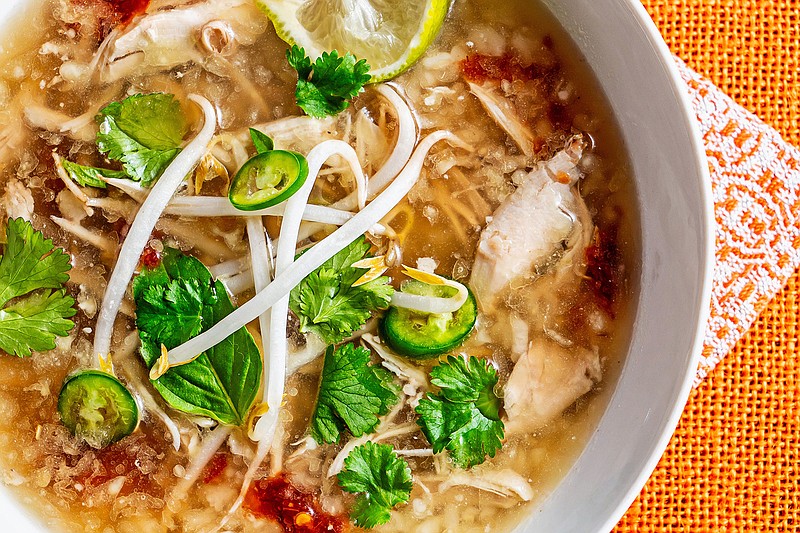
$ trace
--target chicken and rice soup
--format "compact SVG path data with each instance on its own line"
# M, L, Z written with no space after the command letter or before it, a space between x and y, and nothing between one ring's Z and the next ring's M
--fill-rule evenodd
M401 7L363 0L43 0L39 17L11 35L0 59L0 202L3 241L0 262L0 460L3 482L53 530L97 532L222 531L509 531L559 482L594 430L628 346L639 250L633 187L626 155L608 105L568 37L544 8L534 1L434 0Z

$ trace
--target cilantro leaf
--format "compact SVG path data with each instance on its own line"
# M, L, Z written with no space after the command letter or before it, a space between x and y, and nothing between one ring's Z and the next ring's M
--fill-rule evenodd
M67 160L61 160L62 166L72 180L85 187L106 188L106 184L101 177L112 178L124 178L128 175L122 171L116 171L81 165Z
M69 277L67 273L71 268L69 255L61 249L54 247L52 240L45 239L42 233L35 230L30 223L20 218L8 220L7 235L7 242L4 253L0 258L0 306L4 306L9 300L39 289L61 289Z
M437 454L446 449L454 462L460 468L468 468L483 463L487 455L492 458L501 447L504 434L504 425L500 419L501 401L494 392L498 379L495 369L486 361L473 357L465 358L449 356L445 362L431 370L431 383L440 388L440 394L426 394L415 410L420 417L418 423Z
M66 337L75 324L67 318L75 316L74 299L63 291L44 290L33 293L0 311L0 348L7 353L23 357L30 356L32 351L45 351L55 348L55 336Z
M96 119L100 124L97 142L99 150L113 160L120 161L128 177L149 187L158 177L180 151L179 147L187 129L186 121L179 104L173 95L158 93L144 95L140 94L131 96L120 102L114 102L102 109Z
M19 219L9 219L6 234L7 243L3 254L0 258L0 326L0 348L7 353L22 357L30 356L32 351L42 351L55 348L55 336L67 336L74 324L69 318L75 315L74 299L66 294L63 288L69 277L67 273L71 268L69 255L61 249L54 246L52 241L44 238L42 233L34 230L29 222Z
M330 115L336 115L347 108L350 100L359 94L370 80L369 67L365 60L357 60L350 52L340 57L337 51L325 52L313 63L305 54L305 50L294 45L286 53L287 61L298 73L298 81L295 95L297 104L307 114L313 117L320 118Z
M411 471L406 461L398 456L388 444L376 444L369 441L352 450L344 462L344 469L337 475L341 488L345 491L358 494L351 516L358 526L368 528L387 523L390 519L391 509L397 505L408 502L413 485Z
M264 153L273 150L274 146L273 140L267 135L260 131L250 127L249 131L250 135L255 147L258 154Z
M149 368L159 359L161 344L170 349L205 331L233 311L234 307L223 285L213 280L209 271L199 260L168 248L162 256L162 264L157 268L145 270L134 279L132 290L137 309L137 324L141 341L140 355ZM155 388L172 407L187 413L210 417L222 423L239 425L244 422L260 386L262 367L261 357L254 340L245 327L201 355L190 363L173 368L153 382Z
M310 77L312 73L312 63L310 58L306 56L304 48L294 45L286 51L287 60L291 67L297 71L299 79L306 79Z
M194 337L202 331L204 306L216 304L217 297L209 283L202 283L196 279L172 279L165 285L153 285L142 290L137 305L137 326L166 345L178 345L184 337Z
M341 433L346 427L356 437L372 432L378 424L378 416L386 414L397 399L397 390L390 375L384 374L383 369L370 364L370 351L348 342L337 349L330 345L326 351L317 403L311 421L311 430L313 439L320 443L337 443Z
M387 308L393 293L388 277L382 276L357 287L352 286L367 270L352 267L352 264L366 257L371 245L362 236L336 254L308 276L291 291L290 302L291 310L300 318L300 331L317 333L327 344L335 344L346 338L366 323L373 311Z

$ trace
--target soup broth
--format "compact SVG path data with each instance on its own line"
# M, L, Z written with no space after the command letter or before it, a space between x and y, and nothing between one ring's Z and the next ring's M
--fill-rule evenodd
M428 372L445 358L410 360L390 352L375 315L354 334L356 344L370 349L372 361L394 371L399 400L381 419L371 439L403 452L414 480L408 503L397 505L379 531L511 531L563 478L599 421L628 347L639 249L633 184L625 150L609 107L587 65L553 17L536 1L455 0L437 39L414 66L391 82L411 109L421 135L447 129L462 145L439 143L429 153L415 187L381 221L384 233L366 236L375 255L386 255L394 289L407 277L400 264L426 269L469 286L479 299L476 329L452 354L490 361L498 376L497 395L505 401L503 446L482 464L464 470L443 451L435 453L418 424L417 405L433 391ZM210 531L221 523L237 496L257 450L246 429L174 410L153 387L139 352L136 303L130 294L123 300L112 340L114 371L143 407L137 431L104 449L91 448L63 425L56 405L64 378L77 369L98 366L92 342L107 283L139 205L136 199L115 187L87 190L59 174L61 160L120 170L97 150L95 115L105 106L133 94L174 94L192 125L203 121L188 95L201 94L215 106L220 120L210 152L177 195L226 197L230 179L254 151L247 132L252 126L273 136L276 147L305 154L324 140L342 140L352 145L367 176L375 175L390 158L401 127L396 110L371 86L337 117L301 120L295 102L296 71L285 61L286 46L265 16L247 2L228 1L236 41L228 46L209 37L206 50L192 32L193 50L162 66L152 55L134 67L105 64L112 55L102 44L161 9L196 7L204 2L152 1L147 13L126 19L103 0L52 0L43 7L43 23L35 35L16 34L0 60L0 202L4 219L22 217L71 256L67 292L75 298L74 328L51 349L28 357L0 356L0 452L3 482L53 530L99 532ZM287 330L289 353L284 402L272 451L256 473L244 503L225 523L224 531L302 531L359 529L347 520L356 498L340 488L335 469L353 448L369 439L344 433L338 444L316 443L308 433L320 384L325 344L304 335L296 313L291 313ZM573 169L555 172L564 204L578 206L565 216L571 226L565 237L555 231L546 259L497 290L478 290L481 259L492 272L504 272L503 253L480 256L487 232L500 228L510 200L532 173L550 171L553 159L579 150ZM255 295L245 218L167 215L156 224L139 269L157 264L165 249L174 248L203 262L241 305ZM311 194L311 203L330 206L353 190L354 176L344 159L334 157L323 168ZM336 228L327 224L303 223L298 251L314 246ZM528 412L529 392L519 382L537 389L542 412ZM271 238L279 236L280 217L262 218ZM521 232L548 235L551 230L539 220ZM559 368L565 383L547 383L547 368ZM275 510L279 498L308 514ZM247 326L260 348L262 336L257 320ZM514 370L528 364L532 373L514 378ZM570 186L570 171L581 177ZM498 113L513 121L504 127Z

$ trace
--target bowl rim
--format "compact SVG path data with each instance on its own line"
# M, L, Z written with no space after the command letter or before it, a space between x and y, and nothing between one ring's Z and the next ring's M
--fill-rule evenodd
M673 436L687 404L697 373L705 340L705 331L710 317L715 258L715 221L712 182L699 121L694 111L689 91L676 62L677 56L673 55L655 23L639 0L622 0L644 31L658 60L667 72L682 115L678 118L683 121L689 134L689 139L694 149L692 155L696 169L703 211L700 215L703 223L703 260L699 267L703 272L697 317L695 324L690 363L684 370L683 383L675 398L657 443L653 446L635 481L621 497L618 505L601 527L600 531L611 531L619 522L639 495L659 463Z

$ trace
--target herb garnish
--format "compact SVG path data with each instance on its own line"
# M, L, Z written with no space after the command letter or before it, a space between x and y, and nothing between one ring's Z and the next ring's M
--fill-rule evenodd
M353 449L345 460L343 469L338 475L339 484L345 491L359 494L351 513L351 517L357 525L366 528L370 528L389 522L391 509L398 504L405 503L409 500L413 482L410 469L406 461L398 456L389 445L368 442Z
M187 124L179 103L172 94L155 93L133 95L119 102L114 102L103 108L95 118L101 127L95 139L99 150L112 160L122 163L123 171L112 170L82 165L62 159L61 164L69 177L80 185L87 187L106 188L105 178L129 178L147 187L153 184L180 151L180 145L187 130Z
M72 180L85 187L106 188L106 182L101 178L126 178L127 174L123 171L115 171L82 165L65 160L61 160L62 166Z
M133 294L137 309L137 325L142 345L140 353L149 369L161 356L161 344L171 349L208 329L233 311L234 307L222 283L213 280L209 271L199 260L167 248L163 253L162 264L156 268L144 270L133 282ZM154 386L171 406L187 413L210 417L222 423L239 425L245 421L260 384L262 368L261 356L254 340L246 328L242 328L190 363L172 368L154 382Z
M307 114L318 119L330 115L335 115L345 110L349 104L349 100L357 96L371 77L369 73L370 67L365 60L358 60L349 52L340 57L337 51L325 52L312 64L311 59L307 57L303 48L293 45L286 53L287 61L298 72L298 81L295 95L297 104Z
M270 151L274 149L274 143L272 139L267 135L260 131L253 128L249 128L250 135L255 147L258 154L264 153Z
M341 433L346 427L356 437L372 432L378 424L378 416L387 413L389 409L397 400L397 389L393 381L392 375L381 367L370 364L370 351L349 343L336 348L330 345L326 351L317 403L311 422L312 437L319 443L337 443Z
M335 344L346 338L365 324L373 311L387 308L393 293L388 277L382 276L356 287L352 286L368 269L352 268L353 264L367 256L370 246L366 239L361 237L336 254L308 276L291 291L290 306L293 312L300 318L300 331L317 333L327 344Z
M101 110L96 119L100 126L97 141L98 149L112 160L121 162L128 177L148 187L160 176L169 164L180 151L180 145L187 130L187 124L179 103L172 94L156 93L144 95L140 94L131 96L120 102L113 102Z
M464 358L449 356L446 361L430 371L431 383L441 389L439 394L426 394L415 410L420 417L418 423L437 454L446 448L454 463L461 468L468 468L483 463L487 455L492 458L501 447L504 434L504 425L500 418L501 401L493 391L499 380L496 371L488 361L473 357Z
M45 239L42 233L34 230L30 222L18 218L8 220L5 249L0 261L0 348L7 353L22 357L30 356L32 351L43 351L55 348L55 337L68 335L74 324L69 318L75 315L74 299L66 293L64 286L69 277L66 273L71 269L70 257L63 249L54 247L52 240Z

